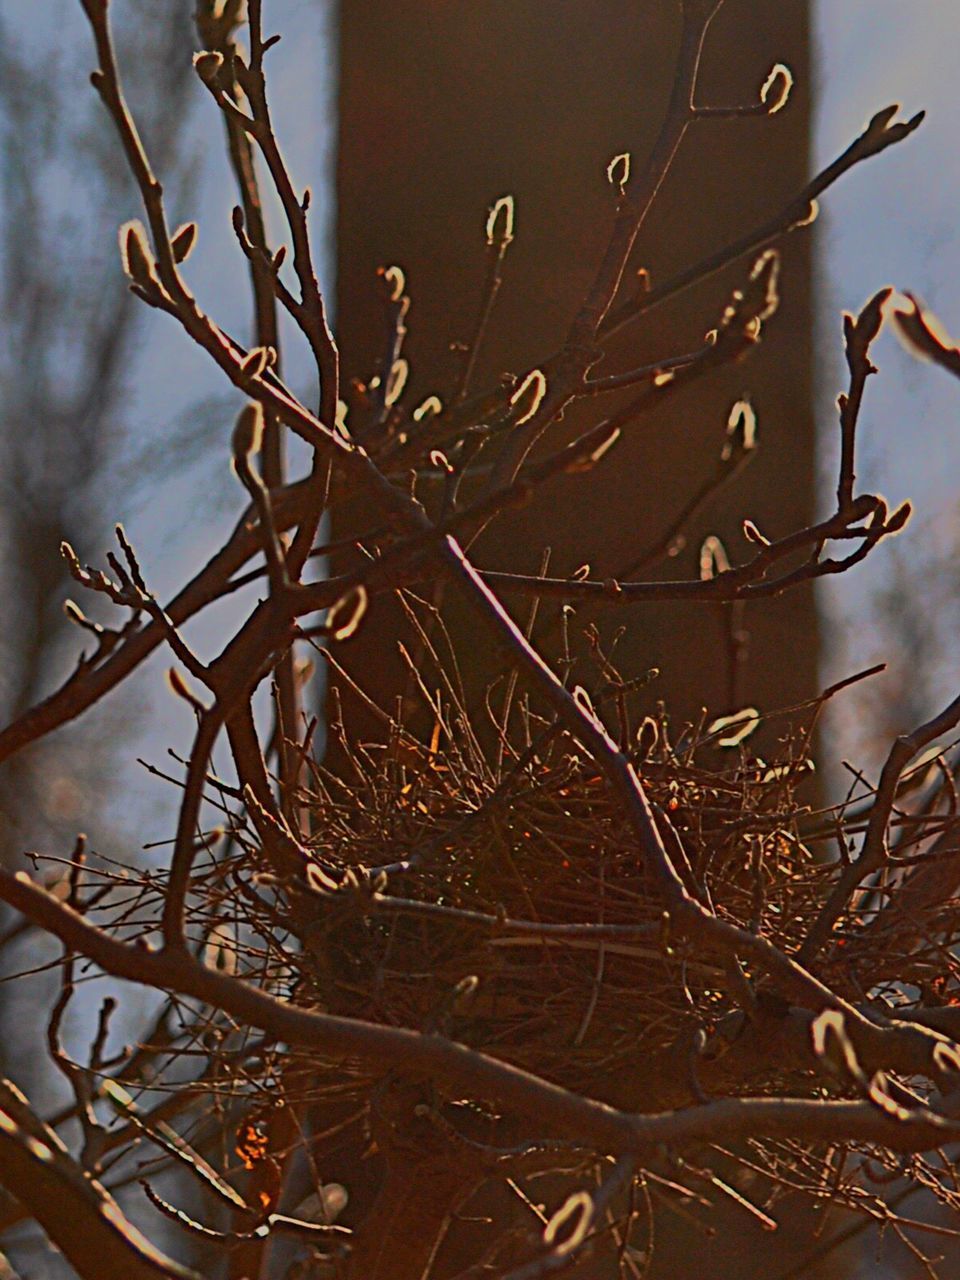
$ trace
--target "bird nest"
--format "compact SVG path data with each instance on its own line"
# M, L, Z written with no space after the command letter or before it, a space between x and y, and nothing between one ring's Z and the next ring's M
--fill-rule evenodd
M248 878L275 885L255 849L239 852L231 877L242 891L236 907L260 940L260 957L295 1001L346 1016L444 1034L574 1089L647 1110L680 1100L666 1059L701 1030L709 1034L737 1009L721 958L696 953L674 936L622 807L583 750L553 723L524 710L512 740L500 733L485 745L439 703L422 741L394 724L382 743L350 748L349 765L332 776L316 765L300 802L310 813L312 837L307 875L278 885L284 909L253 907ZM664 833L680 836L673 853L689 890L725 918L760 931L792 951L823 902L825 868L800 837L799 825L810 810L798 793L810 773L806 732L783 742L780 762L765 762L734 741L745 727L687 726L674 742L663 711L629 728L623 699L608 696ZM349 1089L342 1063L331 1064L326 1085ZM310 1089L325 1088L311 1059ZM369 1077L353 1076L358 1095L369 1085Z
M493 732L480 733L453 695L430 700L426 718L387 719L380 741L360 745L335 711L330 720L332 768L305 760L308 781L286 806L305 832L298 869L284 875L258 835L253 800L213 777L208 799L219 795L229 839L196 860L189 904L189 932L209 966L236 974L301 1007L447 1037L614 1107L651 1114L714 1096L824 1097L824 1078L809 1056L741 1034L751 1003L788 1021L788 1007L763 974L676 933L620 800L580 745L556 722L522 701L489 717ZM792 956L807 938L837 878L828 852L860 827L871 800L817 812L808 752L818 701L761 727L756 713L672 729L662 707L650 712L648 691L610 677L583 698L604 721L640 776L670 857L689 892L720 919L753 931ZM543 1141L547 1169L558 1168L550 1131L512 1130L484 1098L445 1097L429 1082L284 1043L209 1011L200 1016L183 1006L179 1033L200 1044L208 1067L189 1086L178 1083L182 1051L174 1048L150 1086L210 1103L218 1133L229 1111L238 1154L265 1204L278 1194L284 1158L307 1143L319 1187L330 1173L362 1188L369 1151L379 1150L390 1167L384 1139L440 1144L452 1163L442 1166L456 1187L465 1143L496 1153L503 1135ZM902 882L952 826L928 783L932 771L947 792L943 762L931 761L905 778L895 868L842 913L817 973L849 1001L890 1010L955 1002L954 947L960 916L949 897L922 895ZM833 1176L830 1149L800 1139L749 1139L746 1156L717 1147L713 1156L737 1160L744 1178L764 1170L773 1202L781 1185L819 1197ZM906 1161L869 1143L860 1145L861 1172L833 1190L835 1200L878 1216L888 1180L905 1176L953 1205L957 1194L936 1160L918 1155ZM162 872L145 871L131 905L103 905L120 934L150 934L166 887ZM109 873L98 893L132 887L134 877ZM776 749L764 760L751 745L766 738ZM418 1127L426 1097L430 1116L426 1138ZM537 1157L536 1144L521 1144L524 1160ZM890 914L898 900L910 903L910 913ZM909 787L919 797L909 818Z

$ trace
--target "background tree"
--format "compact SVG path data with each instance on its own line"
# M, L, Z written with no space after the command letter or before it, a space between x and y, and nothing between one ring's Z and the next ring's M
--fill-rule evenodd
M450 405L408 400L401 356L341 399L339 361L313 264L305 197L291 181L271 122L260 3L250 2L247 52L236 45L237 7L200 10L206 49L194 61L243 167L251 141L285 214L284 246L266 245L249 173L234 228L263 307L286 310L317 361L317 412L289 390L273 343L241 344L197 303L180 269L198 238L194 223L176 227L122 88L105 0L82 0L97 50L93 79L142 196L145 220L121 228L123 262L135 295L174 320L245 397L231 436L232 467L250 502L226 545L162 608L123 529L104 572L63 551L72 578L113 605L125 625L53 693L0 731L0 752L10 758L99 702L162 644L174 657L171 684L197 721L167 867L122 877L76 842L59 896L23 875L0 872L0 897L64 946L62 989L48 1028L48 1050L72 1085L80 1137L69 1149L12 1084L0 1098L0 1178L82 1275L186 1275L126 1222L111 1193L135 1176L133 1144L145 1140L197 1179L212 1199L202 1218L186 1215L145 1183L150 1202L207 1248L206 1274L464 1275L657 1274L657 1217L730 1197L750 1221L769 1228L786 1193L825 1198L890 1227L915 1251L922 1225L897 1216L883 1189L902 1176L956 1202L947 1145L958 1139L952 910L919 891L919 873L942 865L953 831L953 771L918 756L960 722L960 700L897 741L864 804L813 812L802 797L814 718L839 686L789 714L778 760L750 753L755 710L673 729L634 672L618 673L602 629L587 630L589 663L549 665L538 651L541 630L575 631L581 602L628 614L651 601L714 607L767 598L853 567L904 526L911 512L856 488L856 431L875 339L893 303L885 288L844 324L849 385L841 400L835 510L822 521L772 535L746 521L747 558L731 564L710 540L689 577L639 581L487 570L465 550L482 527L557 479L611 463L621 437L664 385L752 355L777 314L778 242L809 227L817 200L840 176L914 133L921 120L881 109L842 155L772 215L647 293L620 293L638 233L676 151L714 110L761 117L788 105L790 72L775 67L755 103L704 104L697 75L717 3L684 0L675 78L660 135L648 157L612 167L610 242L554 354ZM367 602L387 592L399 596L410 625L409 672L419 709L373 705L380 740L358 739L335 706L338 773L314 761L311 724L298 716L296 645L315 644L328 664L363 624ZM605 350L607 333L727 265L738 283L718 285L714 323L696 346L624 370ZM163 1013L133 1050L114 1044L112 1000L103 1001L87 1064L64 1055L59 1031L85 965L164 995ZM484 706L465 698L442 610L423 595L442 577L504 672ZM208 661L188 645L183 624L229 594L248 612ZM364 493L377 517L345 543L317 546L323 516ZM960 359L919 309L904 302L893 319L948 369ZM743 404L730 413L720 464L731 468L753 443L753 413ZM279 467L281 423L313 452L309 475L286 484ZM402 269L385 266L380 290L398 335L409 307ZM575 440L557 440L555 422L577 404L597 405ZM260 730L251 699L270 680L275 685L275 726ZM490 210L493 247L509 237L509 200ZM605 395L635 387L630 409L603 413ZM231 774L212 759L222 734L230 745ZM305 573L318 552L329 560L325 579ZM836 863L814 856L827 841L842 848ZM475 1221L480 1192L493 1211Z
M5 339L0 350L0 417L4 462L0 491L3 594L17 606L9 609L0 643L0 712L5 722L18 718L53 687L73 649L77 623L93 632L99 621L95 606L86 622L76 606L64 613L69 589L44 549L66 539L90 556L110 537L105 498L130 470L127 461L142 449L128 422L131 373L143 327L143 310L125 293L112 245L117 210L134 195L129 171L98 125L92 101L77 102L63 87L84 50L46 49L30 26L9 13L0 17L0 301ZM10 762L0 778L0 859L10 867L29 844L68 840L94 804L102 808L110 792L105 780L118 766L122 724L109 714L49 742L39 742ZM189 5L179 0L158 17L144 4L131 5L119 33L124 50L138 49L130 82L148 136L174 190L181 190L188 176L183 134L189 115ZM21 1028L31 1018L30 1002L9 989L0 1016L6 1028ZM0 1052L6 1070L16 1071L22 1039L4 1030ZM87 649L104 641L88 633ZM60 199L48 198L53 177Z
M408 395L449 401L494 382L503 370L536 367L582 298L607 239L610 195L604 168L620 153L638 163L654 144L670 91L681 17L676 4L624 5L593 0L562 7L546 24L538 0L492 1L473 19L455 5L432 9L403 0L386 0L376 7L345 5L339 26L337 296L338 338L354 369L369 381L392 349L388 316L370 283L377 266L400 255L412 303L401 355L409 363ZM696 378L665 380L623 432L615 457L589 474L561 479L485 529L474 550L485 564L537 570L548 548L551 572L562 576L588 563L596 577L670 575L712 534L734 549L741 542L738 514L748 514L762 527L808 523L815 514L815 417L811 410L813 236L795 236L779 245L788 282L761 361L719 363ZM704 104L732 104L778 60L796 77L789 108L771 120L716 114L686 136L638 234L624 291L661 286L681 264L701 260L780 208L809 177L812 100L810 5L737 0L718 12L702 62L699 91ZM696 718L705 704L715 711L792 705L818 692L819 626L811 585L752 609L744 604L705 613L652 603L617 642L618 661L633 672L657 667L656 690L676 719ZM715 317L718 279L708 275L605 336L608 359L625 368L693 347ZM402 611L378 599L342 662L383 705L405 681L401 662L387 660L404 628ZM717 468L729 407L745 396L761 419L756 444L731 467ZM509 192L515 204L512 242L482 252L483 211L496 195ZM589 424L596 405L571 405L550 437L572 439ZM749 663L750 634L762 653L789 636L795 659L789 664ZM370 512L355 505L334 517L335 537L369 523ZM480 693L495 671L478 654L463 676ZM637 387L627 386L604 396L608 417L633 403ZM736 481L737 506L723 502L724 486ZM653 494L642 478L655 470L662 478ZM590 523L570 518L572 509L589 507ZM793 459L788 476L781 463L787 447ZM584 649L575 632L568 639L575 653Z
M20 605L3 632L4 718L14 719L45 694L64 658L64 639L75 632L63 610L64 582L41 548L68 539L84 554L92 554L110 530L101 511L105 485L115 479L121 450L132 447L125 439L125 395L129 390L129 370L143 314L121 290L104 288L104 278L117 270L106 236L131 189L130 172L91 120L93 113L55 92L67 51L45 56L30 46L28 35L3 18L0 110L3 126L2 245L4 332L1 416L4 438L3 496L6 590ZM177 3L159 19L134 4L122 31L139 52L132 86L159 163L174 177L181 171L182 128L188 116L184 103L193 83L183 67L191 49L187 3ZM88 777L78 771L84 753L73 749L68 769L37 751L21 757L4 781L5 857L24 842L21 813L33 824L45 812L55 828L72 817L70 790L82 791L107 762L97 761ZM63 172L60 204L47 202L48 176L53 169ZM161 83L159 71L166 66L174 73Z

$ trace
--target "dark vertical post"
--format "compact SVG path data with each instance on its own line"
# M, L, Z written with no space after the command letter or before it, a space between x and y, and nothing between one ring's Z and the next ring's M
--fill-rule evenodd
M416 395L443 390L454 373L449 346L472 332L483 273L483 226L490 202L508 192L517 200L517 236L475 385L481 388L505 372L522 373L558 346L603 250L615 203L604 170L615 153L630 152L640 164L657 133L668 97L679 30L679 5L668 0L582 0L545 4L540 0L363 0L342 5L340 24L340 143L337 240L338 328L347 373L369 377L383 348L382 304L374 282L378 265L401 264L412 296L407 350ZM720 502L693 521L685 548L655 571L670 577L696 576L701 539L719 533L735 560L744 554L742 517L773 536L808 521L814 506L814 441L810 388L810 235L785 244L781 310L749 361L717 370L663 400L589 476L555 482L527 509L502 521L474 549L481 565L537 571L544 546L552 547L551 570L566 573L588 562L595 574L608 575L652 543L715 465L729 407L746 392L757 410L761 447L756 460ZM636 265L648 268L654 284L776 210L807 176L810 97L808 6L805 0L728 0L709 34L702 77L703 101L721 105L753 101L772 63L785 61L797 77L789 108L774 117L699 122L690 132L637 247ZM729 631L739 621L723 610L670 606L635 610L617 650L617 662L628 676L655 664L663 671L652 696L663 697L677 719L749 702L769 710L810 697L817 683L817 632L812 592L800 592L746 611L752 658L733 687ZM749 259L683 294L622 334L610 371L694 348L749 267ZM390 708L403 677L392 657L398 620L388 603L378 603L341 657L380 704Z

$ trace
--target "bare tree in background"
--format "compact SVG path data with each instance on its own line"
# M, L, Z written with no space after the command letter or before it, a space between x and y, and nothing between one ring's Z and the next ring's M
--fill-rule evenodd
M67 540L87 556L101 548L110 531L103 501L123 450L130 447L124 410L145 316L122 289L104 285L119 273L109 241L119 210L132 204L136 192L122 158L106 142L91 103L62 90L83 51L61 45L54 54L37 54L26 38L30 27L0 15L0 296L5 338L0 349L0 427L4 464L0 475L3 588L8 607L1 645L0 705L5 719L16 718L48 692L69 653L77 617L64 614L65 584L44 549ZM176 190L191 94L189 0L178 0L161 8L145 2L130 5L120 29L121 46L136 49L131 84L151 144ZM38 819L60 836L75 823L84 793L95 794L113 763L103 735L86 732L71 738L67 752L42 744L11 763L0 784L0 855L6 862L38 833ZM85 637L88 654L111 639L96 632ZM116 744L117 725L108 736Z
M72 1089L72 1105L47 1121L13 1083L0 1082L0 1182L19 1203L3 1224L37 1223L82 1277L196 1277L137 1232L114 1197L138 1179L151 1206L200 1250L206 1276L379 1280L670 1275L658 1244L665 1215L703 1227L715 1200L733 1202L748 1229L772 1230L791 1195L891 1233L932 1274L923 1240L936 1225L897 1211L915 1187L960 1210L951 1150L960 1142L960 1025L955 948L960 922L947 874L956 864L955 754L944 743L960 724L960 697L897 739L859 801L811 811L803 790L818 711L868 670L785 712L778 759L751 753L756 708L677 728L650 697L643 674L616 670L613 635L581 611L608 611L624 626L651 600L709 609L767 598L854 567L905 526L911 510L856 487L857 435L879 329L892 322L955 374L960 358L919 307L882 289L843 324L849 382L839 401L840 458L833 512L808 527L761 530L743 513L744 555L709 537L692 563L664 557L705 492L691 495L639 578L517 573L473 563L474 534L557 477L616 464L618 442L658 399L726 362L758 358L778 306L779 241L805 232L830 185L913 133L923 120L881 108L845 151L762 223L647 289L629 282L635 238L688 132L712 117L769 116L788 106L791 72L774 66L754 102L704 103L697 85L701 51L722 0L682 0L675 80L658 141L648 157L616 156L609 169L612 232L592 284L553 353L484 390L409 402L404 341L410 301L401 267L383 266L384 362L345 383L314 265L306 194L292 182L271 120L261 3L200 3L197 72L223 122L241 194L232 229L251 269L258 340L244 345L199 305L180 272L198 229L170 218L162 181L125 96L106 0L81 0L97 50L93 81L142 198L144 217L121 228L122 260L134 295L175 322L244 397L228 450L247 503L228 542L162 607L122 526L104 569L88 566L64 539L65 571L117 619L112 639L0 732L0 759L12 759L101 702L161 645L171 654L170 685L195 720L170 858L145 873L88 856L83 838L52 853L55 885L0 868L0 898L64 950L45 1046ZM375 706L357 681L329 711L339 771L317 762L299 700L306 648L335 668L373 596L395 593L409 618L408 671L417 706ZM693 283L715 279L716 299L697 345L636 368L609 368L606 341ZM136 1046L117 1043L114 995L103 999L83 1063L65 1053L61 1031L80 982L97 969L161 1003ZM502 668L482 707L466 700L436 584L440 579ZM746 401L718 407L715 491L729 484L758 440L755 413ZM512 198L500 197L486 220L488 275L473 342L484 341L516 227ZM275 322L284 309L317 362L317 404L308 406L284 383ZM183 624L228 595L247 609L210 661L190 649ZM324 515L360 492L372 499L377 520L340 545L318 543ZM198 1214L164 1197L155 1179L169 1168L186 1171L206 1196ZM312 450L309 474L286 481L280 437L291 430ZM284 210L284 244L266 243L259 172ZM554 428L572 404L596 406L588 428L561 444ZM349 698L380 722L377 741L352 736ZM252 698L266 682L274 691L273 725L258 724ZM802 1270L846 1243L847 1225L816 1243ZM584 629L590 660L567 662L562 637ZM330 573L318 582L306 570L321 553ZM561 636L560 659L549 662L545 639ZM226 739L232 773L215 754Z

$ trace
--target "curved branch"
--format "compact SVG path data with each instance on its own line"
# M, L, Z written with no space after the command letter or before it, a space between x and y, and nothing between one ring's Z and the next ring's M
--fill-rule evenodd
M24 1204L83 1280L101 1280L105 1276L123 1276L135 1280L202 1280L195 1272L165 1256L126 1219L113 1197L96 1180L89 1178L71 1156L57 1135L34 1114L25 1096L7 1079L0 1081L0 1181L11 1195Z
M927 1150L960 1138L960 1124L923 1109L897 1120L871 1103L790 1098L729 1099L688 1109L652 1115L625 1113L446 1038L298 1008L237 979L207 968L187 953L158 951L117 941L25 877L0 869L0 897L106 972L140 984L196 998L274 1036L329 1057L356 1057L383 1068L393 1067L420 1074L451 1090L467 1090L471 1096L491 1099L562 1134L590 1142L599 1153L648 1153L658 1145L683 1146L750 1135L834 1142L842 1138L878 1143L894 1151ZM890 1048L907 1027L874 1030L886 1036ZM930 1032L929 1044L943 1039Z

